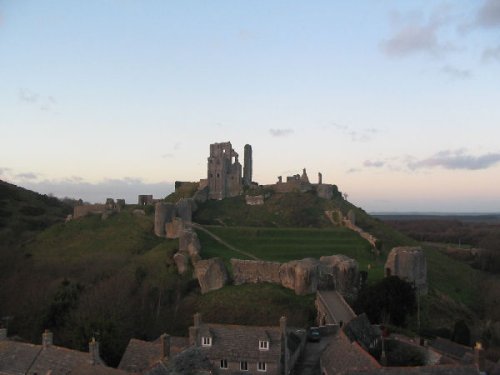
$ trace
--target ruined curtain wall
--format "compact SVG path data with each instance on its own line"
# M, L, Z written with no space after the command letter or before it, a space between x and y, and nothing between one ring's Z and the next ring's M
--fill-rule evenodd
M231 259L231 261L233 272L234 284L239 285L247 283L255 283L266 282L270 283L281 284L280 276L279 272L281 263L277 262L259 261Z

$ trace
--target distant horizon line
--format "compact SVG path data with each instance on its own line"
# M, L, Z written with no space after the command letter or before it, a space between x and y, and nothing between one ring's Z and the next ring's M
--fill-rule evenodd
M500 211L490 211L492 212L484 211L439 211L372 211L368 211L369 214L375 216L380 215L378 216L389 215L415 215L422 216L426 215L439 216L481 216L500 215Z

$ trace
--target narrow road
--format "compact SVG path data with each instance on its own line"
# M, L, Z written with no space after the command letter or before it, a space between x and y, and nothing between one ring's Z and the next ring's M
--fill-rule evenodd
M321 301L325 306L327 311L334 321L339 322L347 323L351 320L356 317L354 312L340 294L336 291L319 291L318 295Z
M193 222L191 223L185 223L191 226L193 228L202 231L224 246L231 250L254 260L261 260L261 259L245 251L239 249L229 244L219 237L201 225Z
M324 350L327 344L327 339L323 339L319 342L307 342L303 352L301 356L297 362L292 372L293 375L316 375L321 374L320 367L320 358L321 354Z

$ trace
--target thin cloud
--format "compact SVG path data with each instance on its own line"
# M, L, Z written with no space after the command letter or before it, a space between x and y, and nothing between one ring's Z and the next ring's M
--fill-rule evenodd
M165 153L167 154L163 154L161 157L165 159L174 158L174 154L172 153Z
M393 35L381 43L381 48L384 53L391 57L405 57L411 55L420 53L429 54L433 56L439 56L444 53L456 49L450 42L442 42L439 37L439 30L448 23L450 8L446 6L435 9L428 20L423 21L417 17L403 17L397 14L398 23L404 21L398 28Z
M164 182L148 183L139 178L127 177L116 179L106 179L96 183L87 182L75 177L71 177L59 180L44 180L38 181L28 180L20 181L23 187L36 191L43 194L51 194L61 198L68 197L96 203L103 203L108 197L125 199L127 203L136 203L138 195L143 194L151 194L157 198L163 198L174 190L174 184L170 182Z
M283 129L269 129L270 134L274 137L285 137L290 135L294 133L294 130L289 128L285 128Z
M464 69L460 69L456 67L449 65L445 65L441 70L441 72L445 74L452 79L457 80L463 80L468 79L472 77L472 74L470 70Z
M492 60L496 60L496 61L500 62L500 45L495 48L490 48L486 49L483 51L482 60L484 62L488 62Z
M356 173L361 171L361 169L357 168L351 168L345 172L350 173Z
M362 164L366 167L373 168L380 168L385 166L387 162L379 160L375 161L367 160Z
M479 9L475 21L475 26L486 28L491 28L500 27L500 1L496 0L486 0L483 4Z
M18 96L20 101L26 103L36 103L38 100L40 96L36 93L28 89L23 88L19 90L19 94Z
M349 137L354 142L367 142L371 140L375 135L379 133L379 130L374 128L368 128L359 130L355 130L345 125L334 123L330 123L329 127L334 129Z
M25 88L19 90L18 98L21 102L26 104L35 105L35 104L40 106L40 110L44 111L48 111L52 110L57 103L56 99L52 96L44 96Z
M477 156L468 154L466 150L460 149L462 150L447 150L439 152L429 158L413 161L408 164L408 168L412 170L434 168L438 167L451 170L483 170L492 167L500 162L500 153L488 153Z
M0 176L4 176L10 173L11 169L9 168L4 167L0 167Z
M39 177L37 174L30 172L26 173L20 173L15 176L17 179L30 180L34 180L38 178Z

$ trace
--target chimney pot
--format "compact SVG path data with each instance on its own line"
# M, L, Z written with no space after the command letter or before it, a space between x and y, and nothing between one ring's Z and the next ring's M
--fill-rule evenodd
M91 341L89 343L89 349L90 361L91 365L95 365L100 363L101 362L100 358L99 347L99 342L95 340L95 337L92 337Z
M201 313L196 313L194 316L194 325L195 327L199 327L202 323L202 317Z
M53 345L53 333L47 329L46 329L42 335L42 344L43 348L46 348L52 345Z
M162 358L170 359L171 341L171 336L165 333L161 335L162 354Z

